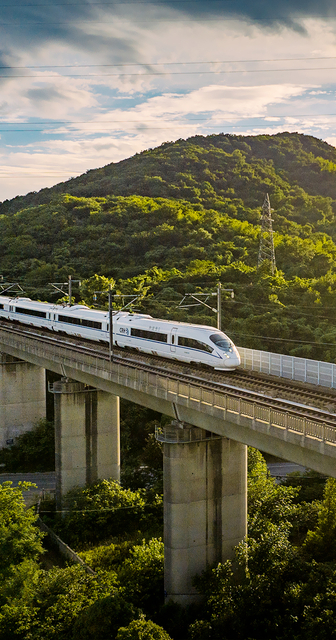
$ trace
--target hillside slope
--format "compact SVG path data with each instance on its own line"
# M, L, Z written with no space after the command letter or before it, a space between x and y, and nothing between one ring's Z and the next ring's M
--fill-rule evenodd
M300 187L309 195L336 198L336 149L324 142L313 137L300 134L281 133L273 136L266 135L256 136L213 135L205 137L199 136L171 143L166 143L155 149L145 151L119 163L112 163L100 169L92 170L80 176L36 193L31 193L0 204L0 213L11 213L27 207L48 203L56 194L67 193L75 196L138 195L153 197L183 198L191 202L213 207L220 200L237 197L244 201L245 206L252 207L260 206L265 190L269 191L273 204L277 206L293 187Z

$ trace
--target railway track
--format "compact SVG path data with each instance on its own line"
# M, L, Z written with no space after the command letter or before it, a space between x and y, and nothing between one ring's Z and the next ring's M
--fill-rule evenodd
M114 347L114 362L155 373L163 373L169 377L219 391L224 391L228 395L245 399L270 408L278 409L319 421L336 427L336 390L320 388L308 384L295 381L275 378L257 373L239 369L232 372L222 372L199 366L132 351ZM48 330L25 326L24 328L8 321L0 321L0 329L13 334L26 335L48 344L52 343L82 353L89 353L105 360L109 360L108 345L90 341L86 339L52 333Z

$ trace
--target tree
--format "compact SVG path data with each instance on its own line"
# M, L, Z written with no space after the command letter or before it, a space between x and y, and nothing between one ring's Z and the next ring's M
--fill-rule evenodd
M137 545L130 551L130 557L125 560L118 571L118 577L123 589L125 597L135 605L150 613L156 612L162 603L164 590L163 579L164 547L161 539L153 539L146 543L144 539L141 545Z
M103 479L85 488L76 488L67 493L64 499L64 504L67 511L66 515L56 521L55 528L67 542L75 546L90 542L96 542L112 535L117 536L126 532L130 533L138 530L140 522L146 508L146 500L143 492L122 488L118 482L111 480Z
M94 302L94 298L95 292L102 292L106 291L106 295L108 293L110 285L114 288L115 286L115 280L95 273L90 278L83 280L80 286L80 292L82 297L84 301L88 306L92 306ZM98 303L102 306L106 306L108 302L108 296L100 293L97 293L96 295Z
M324 496L318 516L317 528L313 531L308 531L303 547L303 551L311 557L318 561L332 561L336 560L336 479L330 477L326 483L324 491Z
M290 527L290 517L294 510L294 506L293 502L295 497L299 492L299 488L289 487L276 484L275 479L270 476L265 460L260 451L249 447L248 452L248 502L249 524L249 535L252 536L255 529L263 521L268 521L275 524L283 524Z
M127 627L121 627L117 633L116 640L171 640L171 639L167 632L161 627L150 620L146 620L144 617L140 619L132 621Z
M120 627L129 623L140 615L140 611L119 594L107 595L105 598L96 600L92 605L84 609L77 618L73 627L72 636L73 640L110 640L115 637Z
M42 540L43 534L39 531L35 525L37 517L33 509L26 509L22 492L29 490L30 487L37 487L33 484L20 482L18 488L13 488L11 482L4 482L0 487L0 574L3 580L13 573L14 568L28 560L36 560L43 550L42 545Z

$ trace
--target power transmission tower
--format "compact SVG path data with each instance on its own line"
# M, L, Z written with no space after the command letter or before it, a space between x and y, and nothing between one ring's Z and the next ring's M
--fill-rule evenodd
M266 259L271 265L272 276L274 274L276 267L272 224L273 220L271 216L271 207L268 193L267 192L262 209L261 230L258 260L258 269Z

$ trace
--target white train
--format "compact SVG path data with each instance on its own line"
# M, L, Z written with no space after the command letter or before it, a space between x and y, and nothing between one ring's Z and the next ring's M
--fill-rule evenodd
M240 357L237 349L227 335L212 327L185 323L154 319L150 315L121 312L113 312L113 339L114 345L181 361L208 365L216 369L233 370L240 364ZM0 317L25 324L92 340L104 342L109 342L109 316L107 312L94 310L82 305L66 306L37 302L27 298L12 298L0 295Z

